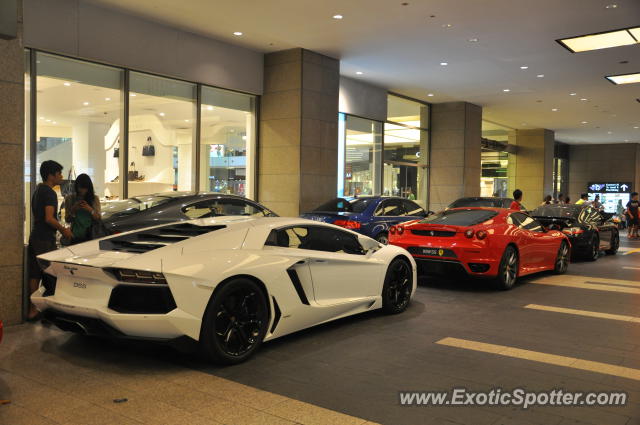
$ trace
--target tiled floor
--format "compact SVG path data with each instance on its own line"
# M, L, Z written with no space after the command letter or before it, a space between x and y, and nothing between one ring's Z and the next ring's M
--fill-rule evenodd
M633 252L640 242L625 243L620 256L600 258L596 263L573 263L567 276L540 275L529 279L508 292L493 291L484 282L424 280L407 312L398 316L367 314L325 325L265 344L252 361L233 367L219 368L163 347L135 342L112 342L75 336L41 325L24 325L7 328L0 349L0 398L12 401L0 407L0 425L47 424L189 424L264 424L268 425L293 424L341 425L379 423L383 424L556 425L640 425L640 324L633 319L640 317L640 252ZM624 407L536 407L526 410L514 407L401 407L398 401L398 390L450 390L456 386L479 390L524 388L537 391L559 388L575 391L627 391L631 400ZM586 369L566 366L572 364L591 366Z

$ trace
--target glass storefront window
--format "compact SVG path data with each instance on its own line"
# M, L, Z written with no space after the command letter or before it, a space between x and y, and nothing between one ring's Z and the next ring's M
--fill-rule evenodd
M117 194L117 190L111 190L111 184L119 179L119 160L113 156L113 147L120 134L120 119L122 112L121 90L123 71L119 69L70 59L43 53L37 53L37 117L32 117L36 122L36 162L35 166L36 180L41 180L38 171L41 163L45 160L55 160L64 166L63 174L68 177L71 170L71 177L84 173L88 174L93 181L95 192L101 199Z
M255 144L255 97L209 87L202 87L200 155L200 190L205 191L218 192L249 197L253 197L253 166L251 162L256 156L252 154Z
M507 178L508 158L509 154L506 152L500 152L483 149L481 156L481 196L486 197L511 197L508 193L508 182Z
M24 156L24 192L25 208L23 232L24 239L24 243L27 244L31 228L31 191L33 186L31 180L31 134L30 123L31 95L30 50L25 50L24 56L25 66L25 71L24 80L25 84L24 103L25 107L24 136L25 143Z
M399 196L415 200L425 208L427 204L428 170L429 135L427 130L429 122L429 105L392 95L388 95L387 122L384 126L384 142L383 195Z
M343 193L338 192L339 196L379 195L381 193L380 182L381 149L382 139L382 122L346 115L344 119L344 154Z
M189 191L194 187L193 152L194 133L196 122L196 84L189 83L135 72L130 73L129 114L129 148L127 172L128 180L128 197L171 191ZM114 147L118 144L116 140Z

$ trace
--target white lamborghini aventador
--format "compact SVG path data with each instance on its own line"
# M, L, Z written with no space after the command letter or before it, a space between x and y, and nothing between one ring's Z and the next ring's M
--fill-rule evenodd
M403 248L382 245L370 238L335 226L299 218L268 218L218 217L160 226L121 234L73 246L39 256L39 262L44 271L43 285L30 297L44 316L62 329L86 334L169 341L197 341L206 356L218 362L235 363L245 360L265 341L322 323L358 313L381 308L387 313L399 313L406 309L416 285L416 264Z

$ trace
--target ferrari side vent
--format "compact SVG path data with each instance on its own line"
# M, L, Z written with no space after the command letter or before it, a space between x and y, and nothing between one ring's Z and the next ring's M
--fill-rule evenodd
M199 226L189 223L178 223L140 231L123 235L118 237L102 240L99 243L100 250L111 251L118 251L134 253L143 253L195 237L199 236L227 227L223 225Z
M299 297L302 303L309 306L309 302L303 288L298 275L296 271L290 268L291 269L287 269L287 272Z

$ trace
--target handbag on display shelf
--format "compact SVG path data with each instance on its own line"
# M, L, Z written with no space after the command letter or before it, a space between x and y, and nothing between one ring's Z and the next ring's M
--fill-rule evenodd
M147 136L147 144L143 147L142 152L142 156L155 156L155 147L152 143L152 139L150 135L148 138Z
M119 137L116 141L116 146L114 148L113 156L114 158L118 158L119 156L120 148L119 141Z
M131 162L130 166L132 169L128 171L128 179L129 181L133 181L138 180L138 172L139 171L135 170L135 162Z
M75 193L75 186L76 174L73 166L71 166L66 180L65 180L60 184L60 188L62 196L65 197Z

